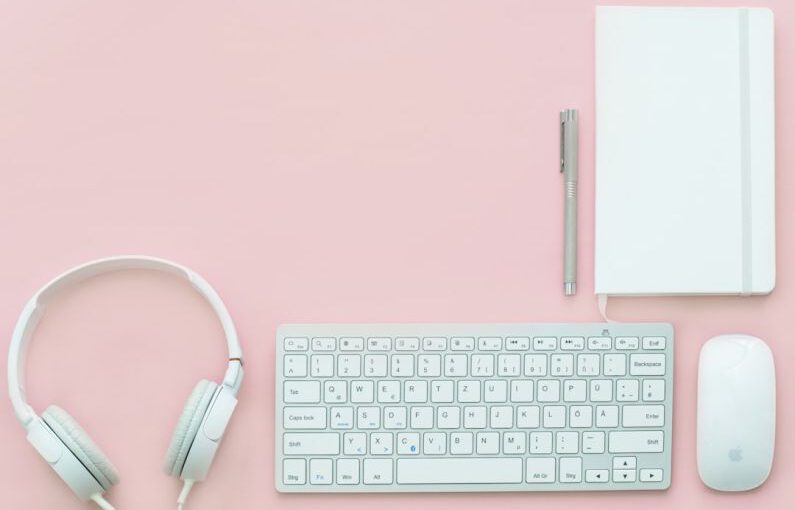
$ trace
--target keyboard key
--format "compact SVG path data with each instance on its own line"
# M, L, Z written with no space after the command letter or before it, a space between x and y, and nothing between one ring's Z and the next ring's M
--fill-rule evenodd
M399 337L395 339L395 350L400 351L418 351L420 346L420 342L419 338L415 337Z
M478 377L492 377L494 374L494 355L490 354L473 354L471 357L471 362L470 375Z
M572 354L557 354L551 356L550 365L550 375L555 376L569 376L573 375L574 357Z
M434 403L452 403L454 399L453 381L433 381L431 384L431 401Z
M612 340L610 337L602 336L595 337L588 337L588 350L610 350L612 345Z
M606 376L622 376L626 375L626 355L622 353L616 354L605 354L603 357L603 374Z
M497 374L502 377L515 377L520 375L522 370L521 361L521 356L518 354L501 354L497 356L498 369Z
M543 411L543 418L544 428L565 428L567 408L566 406L544 406Z
M444 371L445 377L463 377L467 375L468 356L465 354L449 354L444 356Z
M332 476L333 464L332 459L310 459L310 483L318 485L327 485L332 483Z
M556 380L539 380L537 386L537 400L540 402L558 402L560 399L560 381Z
M502 349L502 337L480 337L478 340L478 349L482 351L498 351Z
M332 377L334 374L334 356L329 354L325 355L312 355L310 364L311 366L311 375L314 377Z
M316 337L312 339L312 351L334 351L336 348L336 338L328 337Z
M586 474L585 478L587 483L607 483L609 480L609 471L605 469L592 469L590 470L586 470Z
M360 337L344 337L339 340L340 351L348 352L349 351L364 351L364 339Z
M539 406L519 406L517 409L517 428L538 428L540 425L540 410Z
M284 381L284 399L285 403L319 403L321 394L321 385L319 381Z
M511 383L511 402L532 402L534 393L533 380L513 380Z
M556 458L528 458L526 461L526 481L529 483L551 483L555 482L555 470Z
M622 426L629 428L635 427L650 428L662 427L664 423L664 407L661 405L626 405L622 407Z
M569 458L561 458L559 461L559 479L561 483L578 483L582 481L582 459L578 457Z
M643 379L642 399L645 401L657 402L665 400L665 381L662 379Z
M638 337L631 337L623 336L621 337L616 337L615 342L617 350L637 350L639 345L639 341Z
M469 432L457 432L450 435L450 453L453 455L471 455L473 452L473 434Z
M522 459L515 457L502 458L402 458L397 460L397 484L485 484L518 483L522 482Z
M396 406L394 407L385 407L383 414L383 425L385 429L402 429L407 427L407 407Z
M350 354L348 355L339 355L337 358L337 374L341 377L361 377L361 369L362 357L357 354Z
M526 434L517 432L506 432L503 436L503 453L508 455L519 454L524 454L526 450Z
M609 453L654 453L663 451L663 431L615 431L609 433L608 444Z
M453 337L450 341L450 351L473 351L475 347L475 339L472 337Z
M428 429L433 428L435 408L429 406L411 407L411 428L416 429Z
M524 375L529 377L538 376L547 376L547 356L542 354L529 354L524 356Z
M636 469L637 465L637 458L633 456L634 457L613 457L613 469Z
M307 356L302 354L296 355L284 355L284 372L286 377L305 377L307 374L307 367L308 361Z
M337 459L337 484L342 485L355 485L359 483L360 476L359 475L359 459Z
M636 481L636 470L632 469L613 469L613 481L619 483L631 483Z
M659 336L652 337L646 336L648 337L643 337L643 349L648 350L664 350L666 346L666 338Z
M641 469L639 479L642 482L662 482L664 477L663 474L663 469Z
M464 428L471 429L485 429L487 426L487 408L484 406L469 406L464 408Z
M303 459L297 459L285 459L283 462L283 483L286 485L302 485L306 483L306 461Z
M552 432L532 432L530 435L530 445L529 450L531 454L548 454L552 453L552 446L553 436Z
M418 455L420 452L420 437L419 433L411 432L413 433L401 433L397 434L397 444L396 446L398 455Z
M338 403L342 403L347 401L347 384L345 381L337 380L329 380L324 382L324 402L331 404Z
M367 341L367 346L368 350L373 351L387 351L391 350L392 339L388 337L370 337Z
M496 432L478 432L476 435L476 452L480 455L494 455L499 453L500 443L500 434Z
M613 428L618 426L618 406L596 406L596 426L600 428Z
M283 450L286 455L335 455L339 453L340 449L340 438L338 433L285 433L283 439Z
M446 453L447 444L446 446L447 437L445 433L435 433L427 432L423 434L423 455L442 455Z
M361 407L357 408L357 428L365 430L370 429L378 429L380 426L380 418L381 410L379 407L371 406Z
M556 453L561 454L576 454L579 450L579 434L576 432L557 432L555 435L556 444L555 449Z
M608 402L612 400L613 381L609 379L593 379L589 381L590 391L589 395L592 402Z
M600 360L598 354L579 354L577 357L577 376L594 376L599 375L600 367Z
M335 429L351 429L354 425L354 411L353 407L332 407L330 410L330 428Z
M283 425L285 429L325 429L327 424L326 419L327 409L323 407L285 407Z
M393 455L393 433L370 433L370 453L373 455Z
M569 423L570 428L588 428L592 427L592 406L571 406L569 409L570 412Z
M409 354L393 354L391 357L391 377L414 377L414 356Z
M385 377L387 374L387 356L382 354L376 355L365 355L364 360L364 375L367 377Z
M423 349L427 351L443 351L447 349L447 339L444 337L424 337L423 340Z
M582 437L582 452L586 454L599 454L604 453L605 445L605 433L600 431L595 432L583 432Z
M660 376L665 374L666 367L665 358L665 354L632 354L630 357L630 374L634 376Z
M564 396L563 398L565 402L584 402L586 399L586 380L566 380L563 382Z
M364 459L363 480L365 484L374 485L393 484L393 463L392 459Z
M507 401L508 382L504 380L489 380L484 382L484 401L490 403L502 403Z
M351 386L351 403L372 403L374 400L374 384L372 380L358 380L354 381L351 381L350 388Z
M307 351L309 343L308 338L302 337L289 337L284 339L284 343L283 343L285 351Z
M557 337L533 337L533 349L536 351L554 351L557 347Z
M583 350L585 346L585 339L582 337L563 336L560 340L560 349L565 351L578 350Z
M456 429L460 427L460 408L456 407L445 406L437 408L437 427L440 429Z
M428 382L424 380L411 380L404 383L404 400L408 403L423 403L427 401L428 395Z
M458 390L457 393L457 400L461 403L466 403L481 402L481 388L480 381L476 380L460 380L457 385Z
M639 386L638 380L630 379L617 380L616 387L616 399L620 402L633 402L638 400Z
M345 455L365 455L367 452L367 438L366 433L354 432L343 434L343 451Z
M423 377L439 377L441 374L441 356L438 354L425 354L418 356L418 376Z
M526 351L530 349L530 337L508 337L505 341L505 347L507 351Z

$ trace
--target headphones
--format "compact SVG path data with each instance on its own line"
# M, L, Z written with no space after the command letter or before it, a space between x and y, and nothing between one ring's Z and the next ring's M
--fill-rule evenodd
M102 494L119 481L117 470L76 421L64 410L54 405L49 406L39 417L26 400L24 386L24 366L26 347L51 298L60 290L97 275L121 270L138 269L156 270L184 278L206 299L221 321L228 347L228 366L221 385L204 379L198 383L190 396L178 422L166 455L165 470L167 474L183 480L184 484L178 499L178 510L183 508L186 498L194 483L205 479L229 421L237 403L237 396L243 377L242 354L236 331L230 315L217 293L201 276L185 267L163 259L141 256L122 256L95 260L66 271L42 287L26 304L16 324L9 349L8 368L9 393L17 418L27 432L27 439L55 471L82 500L92 500L105 510L114 510Z

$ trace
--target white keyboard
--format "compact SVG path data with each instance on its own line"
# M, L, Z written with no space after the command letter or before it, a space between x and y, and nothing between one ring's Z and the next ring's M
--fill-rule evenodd
M276 392L276 488L282 492L397 492L659 490L670 486L673 364L673 328L668 324L381 324L283 325L277 335Z

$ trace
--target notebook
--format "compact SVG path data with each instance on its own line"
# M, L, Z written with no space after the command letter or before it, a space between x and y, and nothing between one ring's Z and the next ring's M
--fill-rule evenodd
M596 212L595 291L603 295L696 295L717 294L742 295L770 293L775 285L773 12L764 8L700 8L596 7Z

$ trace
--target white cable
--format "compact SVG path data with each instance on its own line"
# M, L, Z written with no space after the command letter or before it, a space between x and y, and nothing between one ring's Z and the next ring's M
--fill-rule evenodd
M105 500L101 493L97 493L90 496L90 499L94 501L98 506L104 510L116 510L107 500Z
M607 313L608 295L604 294L597 294L598 309L601 315L605 322L611 323L616 322L609 318Z
M195 482L194 480L186 479L184 482L183 487L178 498L177 503L177 510L184 510L185 502Z

